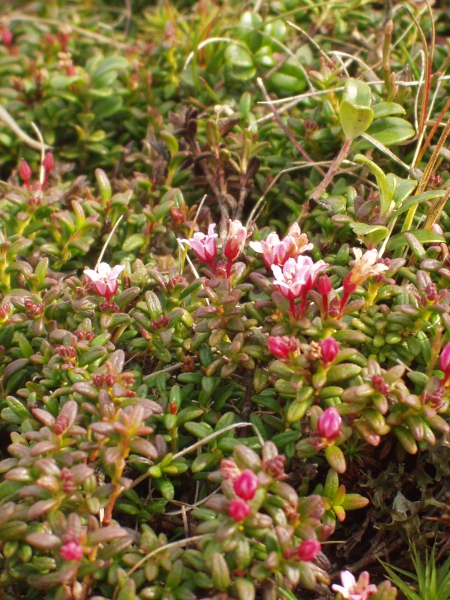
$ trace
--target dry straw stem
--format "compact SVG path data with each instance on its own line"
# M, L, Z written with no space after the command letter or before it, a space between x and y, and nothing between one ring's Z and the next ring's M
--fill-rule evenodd
M223 428L203 438L197 442L172 456L172 461L175 461L183 456L212 441L219 436L231 430L246 427L252 427L254 430L262 447L264 444L264 440L258 428L252 423L248 422L236 423ZM144 473L135 480L133 481L132 488L135 487L149 476L149 473Z
M325 173L320 167L316 166L312 159L295 138L287 126L282 120L273 104L272 103L263 82L261 78L257 78L257 83L261 90L265 98L267 103L275 118L278 124L283 130L286 134L294 146L305 159L310 162L311 165L325 178Z
M41 152L51 148L52 147L43 143L41 135L40 141L33 140L30 136L23 131L14 119L5 108L0 105L0 120L4 122L6 126L12 130L17 136L20 139L25 143L32 148Z
M437 161L440 155L440 151L447 139L450 133L450 119L441 134L437 144L434 149L433 153L426 167L422 178L418 186L415 194L416 196L424 192L428 184L429 179L433 171ZM417 204L409 209L403 226L402 231L409 231L412 226L414 216L417 209Z

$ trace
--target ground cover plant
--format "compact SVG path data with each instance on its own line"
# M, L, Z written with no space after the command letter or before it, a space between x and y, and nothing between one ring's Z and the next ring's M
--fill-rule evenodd
M448 154L448 11L447 3L285 0L268 3L199 3L86 2L8 2L0 17L0 596L5 599L94 600L284 600L328 598L360 600L449 597L450 292Z

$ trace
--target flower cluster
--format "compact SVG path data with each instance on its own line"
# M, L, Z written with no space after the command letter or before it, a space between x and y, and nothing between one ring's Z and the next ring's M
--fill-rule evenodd
M234 479L233 484L234 490L238 498L230 500L229 514L233 520L239 522L245 519L250 513L251 509L248 502L253 499L259 484L258 478L252 470L246 468L239 476Z
M302 234L298 223L294 223L290 228L287 235L281 241L277 233L270 233L265 241L250 242L250 246L256 253L262 253L264 262L269 269L274 265L284 265L289 258L295 259L302 253L309 251L313 248L313 244L308 243L308 238L306 234Z
M217 252L216 239L219 235L215 233L216 224L211 224L208 228L208 233L196 232L191 239L181 239L180 242L186 244L192 248L200 261L206 263L210 268L215 276L218 272L218 266L216 263ZM226 260L225 274L228 278L231 274L232 265L238 257L241 251L248 234L246 228L237 220L229 220L229 227L227 236L223 250L223 255Z

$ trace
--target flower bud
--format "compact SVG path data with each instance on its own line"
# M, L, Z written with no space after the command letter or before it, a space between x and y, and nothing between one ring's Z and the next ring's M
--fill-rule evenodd
M42 163L42 165L48 173L49 172L54 168L54 160L52 152L47 152Z
M317 288L320 294L324 295L328 295L332 290L332 284L330 279L328 275L324 274L322 274L318 283Z
M75 541L69 541L60 548L60 554L63 559L67 561L71 561L75 560L80 561L83 555L83 550L81 546Z
M299 343L297 339L293 337L283 336L270 336L268 339L268 347L271 353L278 358L283 359L287 358L292 352L299 350Z
M238 522L242 521L247 518L250 513L250 506L243 499L239 498L240 499L233 499L230 501L230 505L228 513L231 518L235 521Z
M321 543L317 540L309 539L311 540L306 540L300 544L300 545L297 549L297 555L299 559L306 562L314 560L317 555L321 550Z
M249 469L245 469L242 473L238 478L234 480L234 491L241 499L246 500L252 500L255 495L256 491L258 487L258 478L255 473Z
M9 29L5 28L4 28L2 32L2 42L9 50L11 47L13 39L13 35L11 31Z
M439 366L441 370L445 373L445 380L447 380L450 375L450 343L448 343L444 348L441 353L439 360Z
M444 232L442 228L439 224L436 223L432 225L431 230L432 231L441 235L444 235Z
M26 183L31 179L32 173L31 169L27 162L23 159L22 159L20 164L19 171L19 175L22 180Z
M339 345L334 338L330 337L319 343L321 349L322 357L322 362L326 365L332 363L335 359L338 353L339 349Z
M342 422L342 419L339 413L335 407L331 407L326 409L318 421L318 428L319 434L329 440L335 439L339 435Z

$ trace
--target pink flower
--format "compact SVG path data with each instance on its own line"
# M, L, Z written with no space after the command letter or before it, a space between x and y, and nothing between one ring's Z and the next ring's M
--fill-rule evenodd
M439 360L439 368L445 373L444 378L442 382L445 384L450 376L450 343L448 343L441 352Z
M291 353L300 351L299 341L295 337L283 336L270 336L268 339L268 347L271 353L275 356L280 359L284 359L288 357Z
M273 265L271 266L275 279L274 283L285 297L292 301L304 294L315 285L319 272L327 268L328 265L323 261L314 262L310 257L301 255L296 258L289 258L283 266Z
M250 507L245 500L240 498L238 499L232 499L230 502L229 510L228 514L234 521L238 522L242 521L246 519L250 512Z
M302 234L298 223L294 223L290 228L288 233L282 241L276 233L270 233L266 240L258 242L250 242L250 247L255 251L263 254L263 259L267 267L270 268L274 265L282 265L290 258L296 259L300 254L313 248L313 244L308 243L308 238L306 234Z
M339 351L339 345L334 338L330 337L318 343L321 349L322 356L322 360L325 365L332 363L335 359Z
M98 295L107 299L111 298L117 291L118 287L118 277L125 267L120 265L116 266L112 269L107 263L100 263L95 271L90 269L85 269L84 274L93 281Z
M348 571L342 571L340 575L341 577L342 586L335 584L332 585L332 590L341 594L342 597L346 600L368 600L371 594L378 592L377 587L373 584L369 584L370 577L368 572L362 572L357 583L353 574Z
M239 255L243 243L247 237L247 229L237 220L233 221L229 220L229 228L228 237L224 249L223 254L228 260L232 262L236 260Z
M245 469L239 477L234 480L234 491L241 499L246 500L252 500L254 497L259 484L258 478L256 474L249 469Z
M60 548L60 555L64 560L68 561L72 561L76 560L77 561L81 560L83 553L83 548L75 541L69 541Z
M211 224L208 228L208 234L206 235L200 232L195 233L192 239L188 240L182 240L185 242L194 250L198 259L205 263L210 264L214 261L217 255L217 250L215 240L218 236L214 231L216 224Z
M297 555L299 559L306 562L314 560L317 555L321 550L321 543L317 540L310 539L303 541L297 549Z
M337 437L338 437L342 423L342 419L339 413L335 407L330 407L325 410L319 419L317 425L320 436L328 440L332 440Z
M350 293L354 292L357 285L360 285L366 281L369 277L378 275L387 270L390 267L377 261L379 260L377 249L369 250L363 254L361 248L352 248L353 252L355 256L355 260L350 263L352 266L352 270L345 278L343 282L344 291Z

